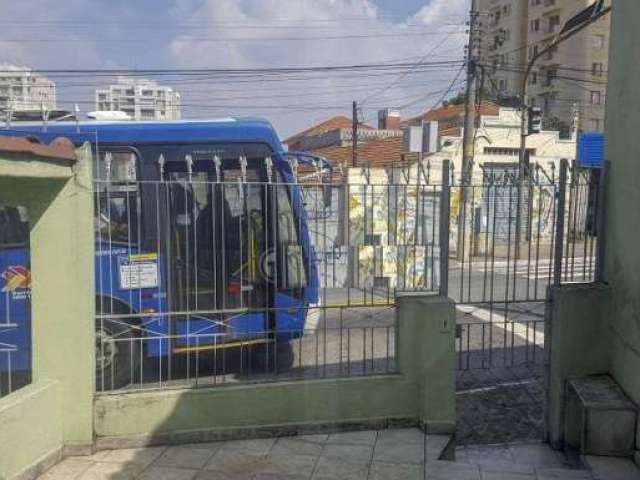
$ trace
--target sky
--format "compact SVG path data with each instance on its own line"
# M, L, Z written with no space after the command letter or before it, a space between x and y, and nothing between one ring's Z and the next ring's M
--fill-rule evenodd
M29 67L39 70L81 69L243 69L347 65L452 62L435 66L392 68L374 71L292 74L269 77L246 74L240 77L165 75L155 79L178 90L183 96L183 117L262 116L272 121L283 138L338 113L351 115L351 102L357 100L361 107L360 118L375 125L376 111L382 107L399 108L405 118L431 109L444 94L462 89L461 61L465 42L465 24L471 0L64 0L4 0L0 5L0 62ZM70 109L77 103L82 111L93 111L94 88L113 82L114 77L74 73L65 75L50 73L57 86L58 107Z

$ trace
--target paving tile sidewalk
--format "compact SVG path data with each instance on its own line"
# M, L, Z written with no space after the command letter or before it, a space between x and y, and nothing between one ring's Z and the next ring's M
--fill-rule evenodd
M428 435L427 440L417 428L378 431L366 431L269 439L238 441L106 451L99 452L92 456L67 458L40 477L39 480L279 480L483 480L521 479L538 480L567 479L598 479L589 472L569 469L560 455L541 444L516 445L485 447L464 447L457 449L457 463L440 461L436 458L449 440L445 437ZM615 478L621 480L634 479L630 476ZM609 471L616 466L606 463Z

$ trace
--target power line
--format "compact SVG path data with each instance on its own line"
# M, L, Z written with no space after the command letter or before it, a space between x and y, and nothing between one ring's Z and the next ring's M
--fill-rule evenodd
M409 74L416 69L410 69L405 72L401 74L387 86L369 95L358 103L364 104L372 98L376 96L380 95L384 93L392 88L409 75ZM418 62L423 62L439 48L452 36L453 32L447 35L438 43L431 48Z
M183 36L176 38L170 38L175 41L182 42L187 42L192 41L204 43L250 42L301 41L316 41L349 40L362 39L395 38L422 37L434 35L438 35L451 32L442 32L427 31L418 33L396 33L374 34L353 34L317 36L273 37L265 36L243 37L203 37ZM0 41L7 43L76 43L82 41L81 39L69 37L59 38L33 38L19 38L1 39ZM132 39L130 36L126 38L93 38L93 40L103 43L130 43L149 42L149 38Z
M233 69L225 68L199 68L187 69L169 68L147 69L52 69L33 69L29 72L45 75L90 75L97 76L101 75L116 76L122 75L135 76L180 75L189 76L222 74L223 75L241 75L274 74L320 72L348 72L374 70L388 71L396 69L408 69L420 67L439 67L460 65L460 60L445 61L400 63L357 64L345 65L324 65L297 67L240 68ZM0 74L6 74L15 73L15 70L0 70Z

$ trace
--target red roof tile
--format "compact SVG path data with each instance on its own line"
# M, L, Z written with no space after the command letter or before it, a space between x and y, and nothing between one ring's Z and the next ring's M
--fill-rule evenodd
M448 106L435 109L413 118L402 122L402 124L406 126L413 125L419 126L424 121L441 121L464 116L465 106L463 105L448 105ZM499 106L491 102L483 102L479 108L479 114L482 116L497 116L499 113Z
M286 139L283 143L287 144L291 150L296 150L292 145L295 145L297 140L304 137L321 135L330 131L341 129L352 129L352 119L342 115L338 115L311 127ZM360 123L359 128L370 130L373 128L363 123Z
M30 154L44 159L61 161L74 162L77 160L73 144L67 138L57 138L49 145L42 144L31 138L27 138L0 136L0 152L4 153L19 154Z
M379 168L403 165L415 161L416 155L410 154L404 155L402 151L403 143L403 137L393 137L387 138L371 140L358 144L357 155L358 157L357 166L366 166ZM309 153L325 157L334 165L341 164L345 166L351 166L352 162L352 146L332 146L313 150Z

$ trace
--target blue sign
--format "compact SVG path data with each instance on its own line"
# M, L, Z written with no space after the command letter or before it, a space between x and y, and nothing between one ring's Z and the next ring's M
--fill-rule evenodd
M595 132L590 133L581 133L578 138L577 165L582 168L602 168L604 157L604 134Z

